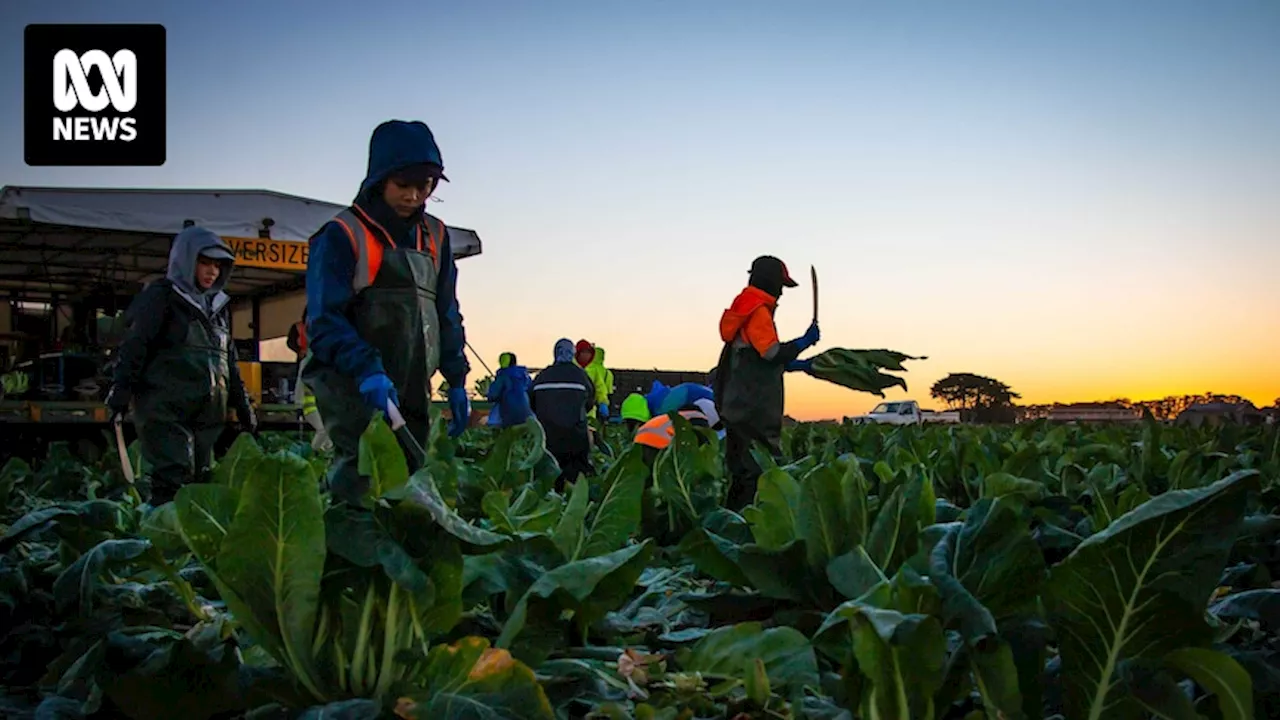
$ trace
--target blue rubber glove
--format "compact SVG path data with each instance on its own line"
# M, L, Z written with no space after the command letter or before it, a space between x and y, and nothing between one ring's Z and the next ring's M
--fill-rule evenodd
M797 359L786 364L785 369L788 372L801 372L808 371L812 365L812 360L801 360Z
M601 420L603 421L608 419L609 415L609 407L608 403L600 403L598 407L598 412Z
M802 351L811 347L817 343L820 339L820 331L816 321L809 326L805 334L796 340Z
M370 409L387 413L389 405L393 403L399 405L398 395L390 378L384 373L378 373L367 378L360 384L359 390L365 403Z
M448 391L448 401L451 414L451 419L449 425L449 435L456 438L462 434L468 426L471 412L471 406L465 387L450 387Z

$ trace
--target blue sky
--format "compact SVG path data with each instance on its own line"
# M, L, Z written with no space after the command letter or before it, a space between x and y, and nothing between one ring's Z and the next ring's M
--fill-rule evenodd
M618 367L710 367L718 351L716 324L756 254L776 253L800 272L813 263L822 277L823 346L887 347L931 357L907 377L921 400L930 382L954 370L995 375L1034 401L1221 390L1269 402L1280 390L1280 3L1270 1L982 2L658 2L106 3L9 1L0 40L0 96L17 100L0 104L0 184L261 187L340 202L350 199L363 173L369 131L387 117L424 119L437 133L451 180L432 212L482 234L486 255L463 263L460 295L474 345L491 358L510 348L537 365L561 335L595 339ZM21 31L26 22L163 22L169 31L169 161L163 168L27 168L21 150ZM875 400L801 378L792 383L795 414L819 416L859 410ZM799 336L807 323L808 287L801 286L778 310L780 333Z

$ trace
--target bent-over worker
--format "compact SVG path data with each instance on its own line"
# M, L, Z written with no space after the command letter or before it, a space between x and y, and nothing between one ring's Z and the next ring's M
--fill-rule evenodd
M752 443L760 442L775 456L780 454L780 441L784 403L784 372L804 370L807 361L798 361L798 355L818 342L820 334L816 319L801 338L784 343L779 340L773 316L784 287L797 287L784 263L776 257L760 256L751 265L748 285L724 312L720 321L720 337L724 344L716 371L713 390L726 430L726 463L731 482L726 507L737 512L753 501L761 469L751 454Z
M465 333L456 294L456 267L446 226L441 220L425 212L424 206L439 181L446 180L441 154L430 129L424 123L393 120L380 124L371 135L367 174L352 205L330 220L311 238L306 281L310 356L302 375L316 395L318 407L336 452L328 483L336 499L359 505L370 481L358 473L358 441L375 411L386 412L394 402L419 443L427 444L432 377L438 369L449 386L450 434L457 437L467 426L471 414L465 380L470 368L464 355Z
M212 451L226 424L228 408L234 409L241 429L255 434L258 423L238 370L234 342L231 335L226 288L235 259L229 247L214 233L202 227L187 227L175 237L170 250L166 277L150 284L135 299L126 313L127 332L118 349L112 387L106 400L115 422L127 412L131 399L143 459L150 467L150 504L159 505L172 500L182 484L205 481L212 462Z
M634 433L642 424L650 420L652 416L649 410L648 403L644 395L634 391L624 399L621 405L620 416L630 433Z

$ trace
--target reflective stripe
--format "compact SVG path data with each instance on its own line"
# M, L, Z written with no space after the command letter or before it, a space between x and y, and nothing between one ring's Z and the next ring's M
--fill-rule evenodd
M579 383L562 382L556 383L546 383L539 385L534 385L532 389L536 391L539 390L572 390L587 391L587 387Z
M333 218L349 237L356 260L356 268L353 279L353 290L357 293L373 284L381 267L384 250L391 241L389 233L369 215L358 208L348 207ZM440 268L439 248L443 242L446 227L441 220L429 214L423 213L423 222L415 227L417 249L420 253L424 248L423 224L427 230L426 241L427 249L438 272Z

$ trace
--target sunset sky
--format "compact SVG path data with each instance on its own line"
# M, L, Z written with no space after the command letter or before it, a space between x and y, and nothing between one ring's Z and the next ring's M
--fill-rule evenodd
M929 385L951 371L995 376L1033 402L1155 397L1212 390L1243 395L1264 406L1280 395L1280 8L1274 0L1075 2L567 2L111 2L8 0L0 29L0 176L0 185L264 188L337 202L350 201L364 173L369 132L385 118L422 119L434 128L450 179L429 209L453 225L477 229L485 254L460 263L460 300L471 342L492 366L505 349L533 367L545 364L558 337L587 338L605 347L612 367L708 370L720 351L716 324L758 254L780 255L803 283L783 298L776 320L784 340L802 334L810 318L809 264L820 272L823 348L890 348L930 358L910 365L908 397L927 401ZM22 27L29 22L163 22L168 30L169 160L162 168L28 168L22 155ZM864 412L879 399L798 376L788 381L788 414L804 420Z

